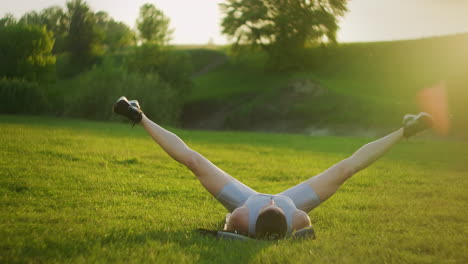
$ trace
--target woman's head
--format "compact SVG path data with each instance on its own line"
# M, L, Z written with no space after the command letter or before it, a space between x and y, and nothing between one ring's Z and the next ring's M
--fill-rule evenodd
M273 200L269 204L262 209L259 214L256 222L255 233L255 237L263 239L270 239L281 238L285 236L287 232L287 224L286 217L283 211L279 207L275 205Z

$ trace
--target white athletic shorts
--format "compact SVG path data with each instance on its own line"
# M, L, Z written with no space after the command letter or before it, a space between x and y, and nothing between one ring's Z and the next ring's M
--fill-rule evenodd
M230 212L234 211L236 208L241 207L250 196L259 193L242 183L237 180L232 180L225 185L216 197L217 200ZM319 205L321 202L316 193L309 185L304 182L284 191L278 194L286 196L292 199L297 209L301 210L307 213L309 212Z

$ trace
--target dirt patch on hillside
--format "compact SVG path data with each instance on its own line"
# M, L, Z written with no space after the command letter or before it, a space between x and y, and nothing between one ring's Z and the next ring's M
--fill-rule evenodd
M195 78L199 76L210 72L215 70L223 65L228 62L228 57L225 55L219 55L212 60L212 62L204 66L193 74L191 77L191 78Z
M229 98L229 100L219 101L200 101L185 105L182 114L182 126L187 129L210 130L235 130L269 132L296 133L314 135L345 135L369 136L380 135L389 128L377 128L371 124L362 123L367 119L362 119L358 113L366 113L367 109L357 99L334 93L317 83L309 80L294 80L273 92L261 94L257 93L246 94Z
M300 112L300 108L305 105L321 99L329 94L328 90L316 83L309 80L297 80L279 88L276 92L265 95L263 94L245 94L241 96L237 96L224 101L200 101L188 104L184 107L182 117L182 123L184 128L192 129L213 130L227 130L225 129L276 132L301 132L310 131L303 115L297 115L296 112Z

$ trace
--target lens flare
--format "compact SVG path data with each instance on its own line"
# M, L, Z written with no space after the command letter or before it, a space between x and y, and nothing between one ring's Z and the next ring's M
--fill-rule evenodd
M420 90L417 95L417 99L421 110L433 116L433 120L434 130L440 135L447 136L450 130L450 125L448 105L446 84L444 82L440 82L434 86Z

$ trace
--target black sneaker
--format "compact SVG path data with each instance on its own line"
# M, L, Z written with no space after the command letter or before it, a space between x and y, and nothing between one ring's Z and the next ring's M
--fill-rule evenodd
M124 116L133 122L133 125L140 122L142 118L142 112L139 105L138 101L134 100L130 101L128 101L126 97L122 96L117 101L114 105L113 107L113 111L118 114Z
M431 128L433 124L433 121L432 116L424 112L422 112L417 115L414 115L408 114L403 117L404 137L410 137L429 128Z

